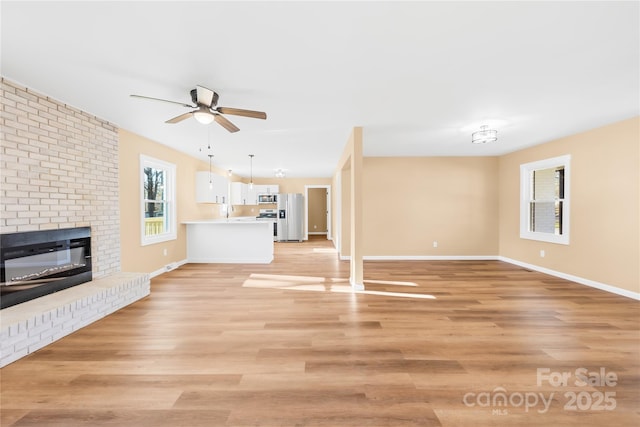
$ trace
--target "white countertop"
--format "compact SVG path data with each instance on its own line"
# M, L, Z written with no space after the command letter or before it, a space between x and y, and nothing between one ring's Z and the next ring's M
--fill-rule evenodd
M255 223L257 224L267 222L262 220L257 220L256 217L230 217L230 218L199 220L183 221L182 224L250 224Z

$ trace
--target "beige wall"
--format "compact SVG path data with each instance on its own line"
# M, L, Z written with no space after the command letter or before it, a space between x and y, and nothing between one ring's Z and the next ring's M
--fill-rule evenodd
M201 170L208 170L208 163L199 160L148 139L121 129L119 133L119 154L120 174L119 181L120 203L120 227L122 270L127 271L153 272L162 268L169 263L186 260L186 226L180 223L187 220L219 217L219 206L214 204L199 204L195 202L195 172ZM141 154L172 163L176 165L177 211L177 220L178 224L176 240L144 246L141 245L141 207L140 202L141 192L139 163ZM216 173L223 175L224 171L215 169ZM164 255L165 248L168 253Z
M498 159L494 157L396 157L392 158L366 157L364 161L364 255L370 256L498 256ZM438 248L433 247L433 241L438 241Z
M260 178L253 181L259 184L279 184L279 193L298 193L305 194L305 185L331 185L331 178L280 178L282 179L274 178Z
M631 119L557 140L503 156L499 159L500 179L500 220L499 235L500 255L508 258L636 292L640 292L640 251L639 247L640 189L640 118ZM571 155L571 182L570 245L564 245L547 243L519 238L519 164L565 155ZM545 258L539 257L540 250L545 250Z

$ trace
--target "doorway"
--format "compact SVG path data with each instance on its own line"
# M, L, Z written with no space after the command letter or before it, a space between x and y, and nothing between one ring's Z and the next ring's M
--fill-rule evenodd
M330 191L331 187L328 185L307 185L305 188L306 217L305 215L305 240L308 240L310 235L325 236L327 240L331 240L331 219L330 215L331 209L330 203L331 199Z

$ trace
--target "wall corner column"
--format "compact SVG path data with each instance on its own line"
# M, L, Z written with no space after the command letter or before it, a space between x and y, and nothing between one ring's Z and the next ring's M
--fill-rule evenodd
M363 169L363 131L362 127L354 127L352 135L353 146L350 159L351 173L351 198L350 221L351 225L350 230L351 235L350 242L350 285L356 290L364 290L363 268L363 252L362 248L363 238L363 204L362 189L363 179L362 175Z

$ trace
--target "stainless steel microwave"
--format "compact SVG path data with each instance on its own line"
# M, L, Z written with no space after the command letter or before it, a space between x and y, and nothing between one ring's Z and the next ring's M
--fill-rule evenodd
M259 194L258 197L258 203L261 204L276 204L277 202L277 195L275 194Z

